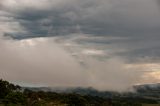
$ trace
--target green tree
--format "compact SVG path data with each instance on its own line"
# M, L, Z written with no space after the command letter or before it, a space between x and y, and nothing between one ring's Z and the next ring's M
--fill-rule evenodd
M0 80L0 99L4 99L6 95L10 94L9 93L18 91L22 88L20 86L16 85L13 84L8 82L9 81L5 81L1 79Z
M20 104L26 104L26 97L22 94L24 93L18 92L10 92L7 96L6 94L5 101L6 105L7 103Z

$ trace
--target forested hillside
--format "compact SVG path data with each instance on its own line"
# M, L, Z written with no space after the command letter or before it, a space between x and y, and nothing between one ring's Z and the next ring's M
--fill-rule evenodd
M34 88L34 90L26 88L25 89L20 87L20 86L10 83L1 79L0 82L0 106L144 106L144 104L157 104L158 106L158 101L154 100L156 99L148 98L144 98L140 96L133 96L133 94L129 93L120 94L111 92L110 93L102 94L105 96L97 95L98 91L94 90L92 91L89 89L86 90L82 89L73 90L73 92L63 92L59 93L48 91L43 91L37 88L36 92ZM107 96L108 94L109 94L113 96ZM89 92L90 93L85 93L85 92Z

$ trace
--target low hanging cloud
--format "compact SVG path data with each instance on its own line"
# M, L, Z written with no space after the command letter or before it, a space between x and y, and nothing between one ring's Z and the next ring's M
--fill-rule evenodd
M1 44L0 49L1 53L0 57L1 77L7 79L11 81L25 81L29 83L33 83L44 84L48 85L51 84L56 86L61 85L67 86L76 85L83 85L85 82L85 75L82 70L81 72L79 66L75 61L75 60L70 57L65 51L58 47L59 46L50 40L41 38L37 38L39 39L31 39L19 41L7 40L1 40ZM75 79L82 79L80 80L73 80Z
M87 55L89 54L84 54L84 58L80 58L86 63L87 67L83 67L82 65L78 63L77 59L71 56L69 52L66 52L60 44L55 42L56 38L37 38L18 41L12 39L8 39L1 38L0 43L0 52L1 50L0 59L0 77L10 81L23 84L23 85L28 84L36 86L67 87L93 87L100 90L105 90L124 91L129 90L132 86L141 82L143 83L143 76L148 74L141 69L137 67L129 67L124 63L123 59L116 58L112 58L105 61L100 61L94 58L88 58Z

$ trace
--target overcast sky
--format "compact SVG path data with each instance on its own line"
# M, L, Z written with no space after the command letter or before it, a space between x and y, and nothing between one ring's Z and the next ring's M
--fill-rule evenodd
M66 87L93 87L100 90L116 90L121 91L129 89L132 86L136 84L153 83L160 83L160 0L0 0L0 77L18 84L30 86L50 86L57 87L55 86Z

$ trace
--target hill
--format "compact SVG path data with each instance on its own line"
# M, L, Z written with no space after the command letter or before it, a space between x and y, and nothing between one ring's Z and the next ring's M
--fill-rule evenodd
M0 96L0 106L51 106L155 106L160 105L160 89L159 84L149 85L140 85L134 86L135 92L125 92L121 93L108 91L99 91L95 89L91 88L80 88L82 87L74 88L61 88L41 87L21 87L8 82L3 80L0 80L0 91L1 89Z

